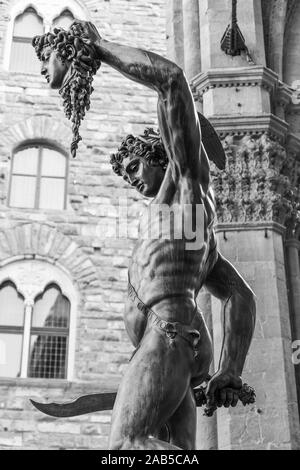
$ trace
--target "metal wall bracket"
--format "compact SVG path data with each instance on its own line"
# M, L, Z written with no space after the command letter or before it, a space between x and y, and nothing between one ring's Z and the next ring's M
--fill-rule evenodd
M253 60L246 45L245 39L238 25L237 20L237 0L232 0L232 5L231 24L228 25L224 34L221 40L221 49L228 55L234 56L241 55L242 52L245 52L248 62L254 64Z

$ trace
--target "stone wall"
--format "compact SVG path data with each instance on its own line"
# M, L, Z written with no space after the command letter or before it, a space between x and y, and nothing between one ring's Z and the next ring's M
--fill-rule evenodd
M0 379L0 449L17 448L106 448L110 413L100 413L67 420L57 421L34 411L27 398L32 397L59 401L71 399L81 394L116 388L132 351L123 326L123 299L126 288L126 269L136 234L135 215L141 202L138 196L119 178L112 173L109 163L109 156L117 147L124 135L141 133L146 126L156 124L156 94L125 78L103 64L95 79L91 107L81 128L83 140L79 145L76 159L69 161L68 202L66 211L45 211L9 208L7 204L12 149L18 144L29 139L46 138L60 144L67 152L71 141L70 126L65 119L57 91L48 89L44 79L36 74L11 73L4 68L10 13L18 2L4 0L0 5L0 261L0 267L11 261L40 256L47 262L62 266L58 259L64 258L64 268L72 280L80 299L77 315L75 362L74 376L71 382L36 379ZM165 8L163 0L144 2L137 0L87 0L73 3L82 6L82 10L97 26L102 36L110 40L144 48L165 55ZM114 226L119 214L110 207L118 207L119 198L127 198L131 224L127 238L112 238L106 228ZM49 13L59 4L63 10L63 2L39 0L27 3L47 8ZM66 3L72 8L72 1Z

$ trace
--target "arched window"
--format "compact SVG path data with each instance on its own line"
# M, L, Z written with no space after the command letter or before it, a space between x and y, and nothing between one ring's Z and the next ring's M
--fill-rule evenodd
M28 302L17 290L15 284L6 280L0 287L0 377L26 377L63 379L67 378L71 303L67 297L63 295L58 285L52 283L45 288L43 293L32 302Z
M37 14L33 7L28 7L22 14L18 15L15 19L13 33L10 61L10 70L15 72L30 73L40 73L40 63L31 44L32 37L44 33L43 20Z
M67 9L66 9L62 11L62 12L59 16L55 18L53 22L52 29L56 27L58 27L68 30L70 26L74 20L75 19L72 13Z
M9 195L9 207L40 209L52 209L63 210L66 206L67 163L67 159L65 155L53 147L43 144L34 143L29 145L20 147L14 154L12 159L11 176Z
M51 378L66 378L67 354L70 317L70 302L61 292L57 285L50 285L45 289L44 293L37 298L34 305L31 325L30 344L30 353L28 377Z
M21 373L22 346L24 322L24 298L18 293L15 285L10 282L4 282L0 288L0 376L11 377L19 377Z

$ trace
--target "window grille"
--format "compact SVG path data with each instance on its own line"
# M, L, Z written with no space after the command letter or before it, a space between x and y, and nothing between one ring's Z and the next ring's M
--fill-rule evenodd
M0 288L0 377L24 377L21 371L27 370L26 377L62 379L67 378L67 364L70 317L70 302L61 292L58 286L54 284L47 286L43 293L35 299L34 305L25 307L23 297L18 293L14 284L10 282L4 282ZM24 327L28 324L29 328Z

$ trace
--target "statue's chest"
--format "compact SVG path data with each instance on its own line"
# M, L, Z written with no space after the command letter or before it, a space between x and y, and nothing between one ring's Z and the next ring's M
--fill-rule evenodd
M187 208L184 204L176 203L171 205L165 204L150 204L144 212L141 215L139 223L139 240L152 240L163 239L167 240L180 239L183 237L185 220L187 213Z

